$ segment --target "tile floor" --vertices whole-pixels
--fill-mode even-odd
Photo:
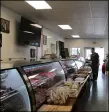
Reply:
[[[79,99],[77,104],[76,105],[75,112],[79,112],[83,111],[84,112],[84,111],[88,112],[93,111],[100,112],[98,111],[102,111],[106,112],[105,111],[107,112],[108,110],[108,99],[109,99],[108,95],[109,87],[108,80],[108,76],[103,74],[102,73],[100,69],[99,72],[97,81],[89,81],[91,82],[87,84],[87,88],[84,92],[83,94]]]

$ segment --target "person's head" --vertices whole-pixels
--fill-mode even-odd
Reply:
[[[94,53],[95,51],[94,47],[93,49],[92,47],[91,52]]]

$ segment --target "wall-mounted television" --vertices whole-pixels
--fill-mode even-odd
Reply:
[[[18,40],[20,45],[21,44],[30,45],[40,47],[40,43],[42,30],[42,26],[39,25],[23,17],[21,17],[20,30],[20,34]]]

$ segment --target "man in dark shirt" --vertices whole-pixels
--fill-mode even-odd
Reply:
[[[91,49],[92,52],[91,57],[91,61],[92,61],[91,65],[93,76],[93,80],[97,80],[98,75],[99,61],[99,57],[98,53],[96,53],[94,48]]]

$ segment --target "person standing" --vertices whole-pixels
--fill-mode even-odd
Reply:
[[[91,51],[92,52],[91,57],[91,69],[92,67],[93,80],[97,80],[98,75],[99,61],[99,57],[98,53],[96,53],[94,48],[92,48]]]

